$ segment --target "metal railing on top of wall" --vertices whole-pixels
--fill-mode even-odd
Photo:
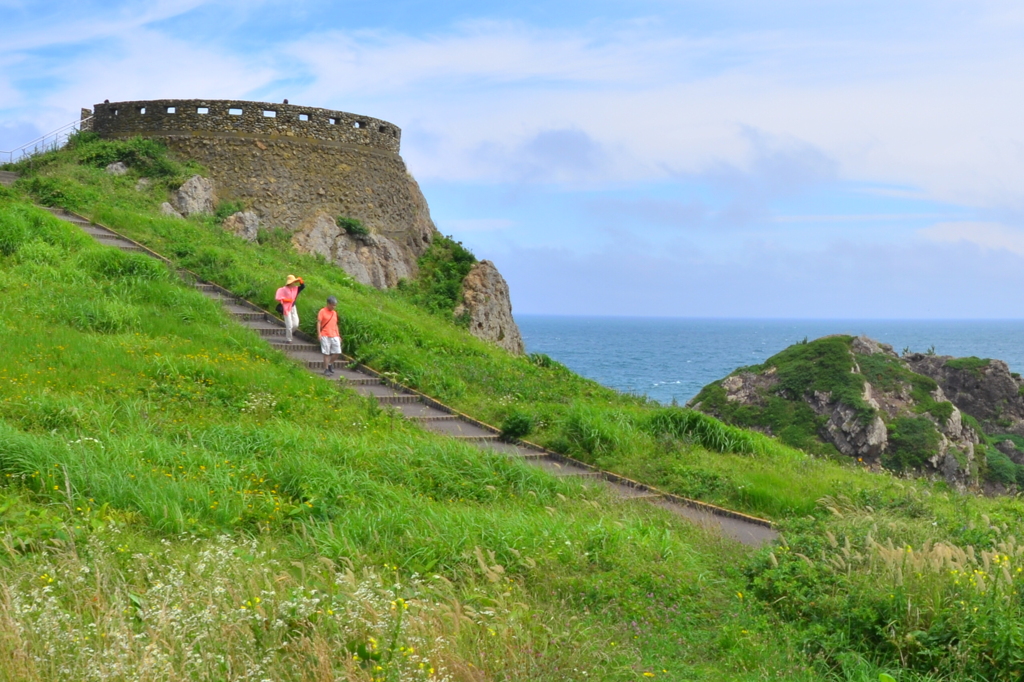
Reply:
[[[71,136],[81,130],[82,126],[92,121],[92,116],[83,119],[74,121],[10,151],[0,150],[0,163],[13,163],[36,155],[63,147]]]

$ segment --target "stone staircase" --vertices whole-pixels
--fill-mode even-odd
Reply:
[[[203,294],[219,303],[238,323],[250,328],[276,349],[304,365],[310,371],[340,387],[374,399],[430,431],[467,442],[525,462],[560,477],[575,477],[591,485],[603,486],[619,498],[626,500],[646,500],[744,544],[759,545],[773,540],[778,536],[769,522],[739,513],[662,492],[647,486],[526,443],[512,443],[501,440],[496,429],[459,413],[429,397],[388,381],[368,367],[351,365],[336,368],[333,376],[322,376],[323,359],[316,341],[297,330],[293,344],[286,343],[283,322],[274,315],[214,284],[200,281],[191,272],[178,271]],[[158,254],[111,230],[72,213],[59,209],[47,209],[55,216],[77,226],[103,244],[132,252],[140,252],[170,262]]]
[[[11,186],[17,180],[18,176],[17,174],[12,172],[6,171],[0,171],[0,185],[7,186]]]

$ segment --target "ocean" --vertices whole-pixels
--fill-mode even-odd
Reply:
[[[794,343],[831,334],[865,335],[893,346],[898,354],[905,348],[917,353],[933,348],[940,355],[988,357],[1005,360],[1013,371],[1024,371],[1024,320],[985,321],[805,320],[754,320],[516,315],[528,352],[547,354],[578,373],[620,391],[645,395],[667,405],[674,400],[682,404],[698,393],[703,386],[725,376],[738,367],[757,364]]]

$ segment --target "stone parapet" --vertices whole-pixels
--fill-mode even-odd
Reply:
[[[146,137],[192,135],[212,137],[283,138],[300,139],[370,148],[397,154],[400,150],[401,129],[385,120],[345,112],[286,104],[229,100],[168,99],[162,100],[108,102],[96,104],[93,111],[92,130],[104,137],[142,136]]]

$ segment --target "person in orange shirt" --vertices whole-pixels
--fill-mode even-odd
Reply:
[[[329,376],[333,374],[333,361],[342,355],[342,341],[338,326],[337,299],[333,296],[329,296],[326,302],[326,306],[319,311],[317,318],[317,333],[321,346],[321,350],[324,357],[324,375]]]
[[[278,289],[274,298],[279,302],[277,309],[282,315],[285,324],[286,342],[291,344],[293,340],[293,330],[299,327],[299,319],[296,304],[297,297],[305,287],[303,279],[289,274],[286,279],[286,284]]]

